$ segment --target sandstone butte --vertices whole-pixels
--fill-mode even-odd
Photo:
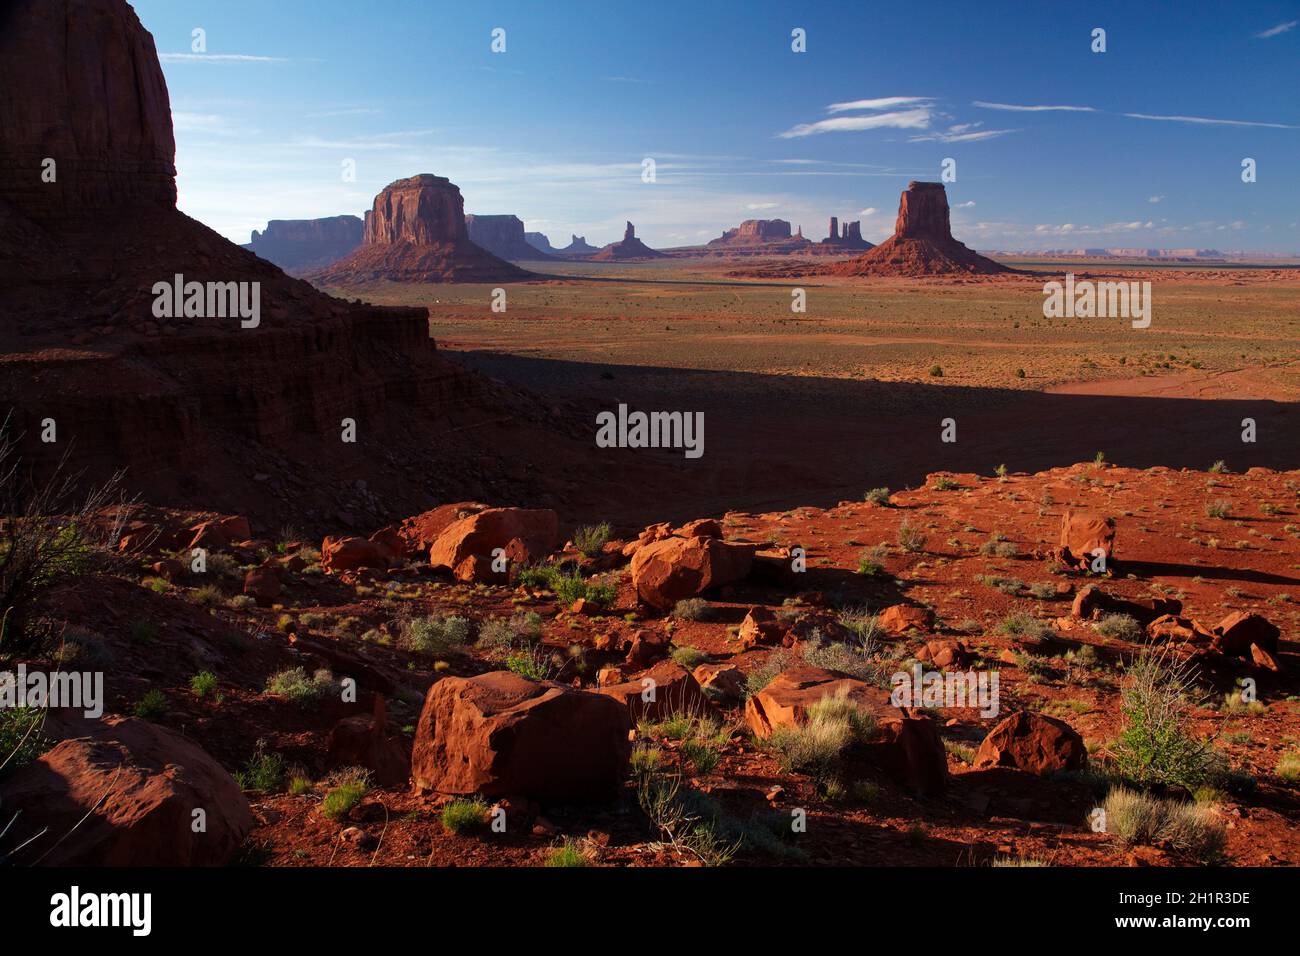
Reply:
[[[325,285],[353,285],[382,280],[420,283],[517,281],[532,275],[485,250],[470,239],[460,189],[446,178],[427,173],[392,182],[376,196],[371,210],[366,212],[362,245],[350,255],[311,276]]]
[[[884,242],[858,257],[826,266],[823,273],[847,276],[920,276],[962,274],[994,274],[1011,271],[1006,267],[974,252],[952,237],[946,192],[943,184],[913,181],[901,195],[894,234]]]
[[[631,222],[627,222],[623,239],[617,242],[607,245],[590,257],[593,261],[622,261],[657,258],[663,258],[664,254],[645,245],[640,239],[635,236],[635,227]]]

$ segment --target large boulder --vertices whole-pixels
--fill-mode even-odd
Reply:
[[[445,677],[430,688],[419,720],[412,756],[412,778],[417,791],[494,797],[517,794],[541,801],[586,802],[613,798],[624,778],[630,754],[631,721],[626,706],[611,697],[576,690],[556,683],[531,681],[508,671],[497,671],[469,678]]]
[[[190,529],[193,533],[188,548],[226,548],[238,542],[247,541],[252,537],[248,519],[239,515],[220,518],[216,518],[197,524]]]
[[[1132,617],[1145,627],[1163,616],[1181,614],[1182,602],[1174,598],[1150,598],[1131,600],[1112,595],[1093,585],[1087,585],[1077,592],[1072,603],[1072,616],[1085,620],[1094,620],[1108,614],[1125,614]]]
[[[758,545],[729,543],[716,538],[688,538],[672,536],[646,544],[636,550],[631,561],[632,581],[642,602],[661,611],[670,610],[681,600],[699,596],[707,590],[739,581],[749,573]]]
[[[862,681],[816,667],[794,667],[783,672],[746,702],[746,722],[757,738],[764,739],[780,728],[801,725],[807,721],[810,708],[824,697],[844,696],[875,718],[876,732],[872,740],[861,748],[864,756],[902,784],[921,794],[937,794],[946,787],[948,780],[946,752],[937,728],[929,718],[910,708],[893,708],[884,692]]]
[[[410,754],[388,723],[384,698],[377,694],[373,713],[356,715],[342,719],[333,726],[327,739],[327,756],[331,765],[336,767],[359,766],[371,770],[376,782],[385,787],[403,787],[410,779]]]
[[[1082,737],[1063,721],[1034,712],[1022,711],[1009,716],[994,727],[984,739],[976,755],[975,768],[1009,767],[1040,775],[1061,771],[1082,769],[1087,764],[1087,751]]]
[[[674,661],[664,660],[653,667],[636,675],[632,679],[599,687],[596,692],[617,699],[626,708],[633,724],[641,720],[660,721],[678,714],[704,714],[709,708],[700,685],[692,673]]]
[[[1116,524],[1113,518],[1090,512],[1067,509],[1062,516],[1060,531],[1058,556],[1065,564],[1087,571],[1098,556],[1095,552],[1099,551],[1103,553],[1108,569],[1113,556]]]
[[[192,742],[171,731],[140,719],[111,716],[81,724],[76,735],[62,740],[40,758],[16,772],[3,788],[4,822],[15,819],[5,841],[8,848],[22,847],[8,862],[19,865],[82,866],[220,866],[229,861],[252,828],[253,820],[248,802],[227,770]]]
[[[390,564],[384,548],[375,542],[359,536],[330,537],[324,539],[321,546],[321,569],[328,573],[337,573],[367,569],[385,569]]]
[[[464,501],[443,505],[402,520],[396,529],[397,533],[406,543],[406,547],[409,553],[420,553],[427,554],[433,544],[448,526],[466,517],[490,509],[489,505],[477,502]]]
[[[555,551],[559,543],[559,522],[555,512],[548,509],[488,508],[452,522],[440,533],[430,548],[429,558],[432,568],[450,570],[458,580],[469,582],[506,582],[509,568],[537,561]],[[502,548],[508,560],[506,573],[493,571],[494,550]]]

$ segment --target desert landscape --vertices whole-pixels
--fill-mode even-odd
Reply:
[[[200,124],[168,88],[189,54],[159,54],[146,5],[114,0],[15,0],[0,20],[0,176],[0,615],[0,858],[8,868],[259,868],[936,868],[968,875],[1023,868],[1279,872],[1300,862],[1300,256],[1294,234],[1269,250],[1226,252],[1171,235],[1161,247],[999,248],[968,218],[963,180],[897,175],[874,188],[897,206],[813,222],[738,216],[674,243],[657,221],[606,208],[599,233],[576,215],[562,228],[494,205],[436,168],[415,165],[373,190],[363,209],[326,202],[319,218],[266,218],[242,244],[178,208],[192,188],[177,143]],[[835,105],[834,114],[897,108],[884,100]]]

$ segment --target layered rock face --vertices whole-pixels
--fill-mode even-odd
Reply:
[[[366,213],[362,246],[346,258],[313,274],[313,279],[328,285],[346,286],[380,280],[403,282],[496,282],[523,279],[531,275],[478,246],[470,239],[460,189],[447,179],[427,173],[392,182],[376,196],[372,209]]]
[[[470,241],[504,260],[536,260],[544,257],[526,237],[522,220],[513,215],[470,215],[465,216]]]
[[[594,260],[603,261],[624,261],[638,259],[661,258],[664,254],[650,248],[635,236],[634,224],[627,221],[623,240],[606,246],[589,258]]]
[[[84,217],[88,211],[142,205],[171,208],[176,199],[173,137],[168,93],[151,36],[144,30],[132,9],[120,0],[12,0],[0,7],[0,114],[0,203],[38,221],[54,217]]]
[[[912,181],[902,194],[894,235],[862,256],[828,267],[826,271],[833,274],[917,276],[959,274],[993,274],[1010,271],[999,263],[979,255],[952,237],[944,184]]]
[[[361,244],[363,237],[363,220],[356,216],[342,215],[333,217],[307,220],[270,220],[265,231],[253,230],[250,242],[242,247],[288,271],[305,271],[326,266],[348,255]]]

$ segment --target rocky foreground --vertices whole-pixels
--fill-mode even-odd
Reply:
[[[136,507],[120,521],[91,521],[109,544],[43,593],[24,618],[26,635],[48,635],[6,666],[105,671],[107,707],[101,719],[52,712],[20,759],[0,773],[0,808],[23,811],[0,848],[19,862],[472,865],[928,864],[937,865],[1291,864],[1298,860],[1296,819],[1300,745],[1294,633],[1300,616],[1300,472],[1138,471],[1096,463],[1032,474],[931,475],[923,487],[821,509],[723,516],[611,538],[607,528],[562,529],[553,513],[459,502],[359,535],[305,542],[291,529],[254,528],[241,518]],[[1162,718],[1142,709],[1143,649],[1187,676],[1185,692]],[[891,696],[899,676],[969,680],[969,698]],[[185,822],[202,808],[208,830],[195,836]]]

